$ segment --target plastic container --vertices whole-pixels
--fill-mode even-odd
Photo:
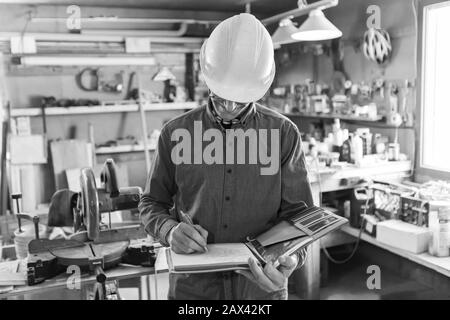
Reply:
[[[450,203],[442,201],[430,201],[429,222],[429,228],[432,234],[431,239],[429,243],[428,252],[432,255],[439,257],[446,257],[450,256]]]
[[[353,161],[355,164],[359,166],[361,164],[363,157],[363,142],[362,138],[358,135],[354,135],[353,139],[352,140],[352,145]]]
[[[14,242],[17,259],[23,259],[27,258],[28,254],[28,245],[30,241],[35,239],[35,232],[33,224],[26,224],[22,226],[20,233],[18,228],[14,232]],[[46,233],[46,226],[39,223],[39,236],[41,239],[45,237]]]

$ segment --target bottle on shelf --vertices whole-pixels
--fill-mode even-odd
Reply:
[[[332,151],[335,152],[340,152],[340,150],[344,141],[343,136],[343,130],[341,129],[340,120],[340,119],[335,118],[332,126],[333,136],[333,144]]]
[[[352,151],[353,157],[352,162],[359,166],[362,161],[364,153],[363,152],[363,141],[361,137],[357,134],[356,133],[353,137],[352,142]]]
[[[350,133],[348,133],[348,138],[344,141],[340,151],[340,156],[339,161],[346,162],[352,162],[352,134]]]

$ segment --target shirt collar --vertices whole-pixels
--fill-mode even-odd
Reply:
[[[216,123],[223,128],[229,128],[235,126],[245,126],[248,121],[254,114],[256,110],[255,105],[253,102],[246,106],[244,111],[235,118],[231,120],[225,120],[218,114],[213,105],[211,99],[208,99],[208,103],[206,108],[208,116]]]

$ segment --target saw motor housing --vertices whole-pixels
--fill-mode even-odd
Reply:
[[[81,191],[78,193],[65,189],[57,191],[52,198],[51,204],[49,212],[48,225],[55,227],[74,226],[74,233],[86,231],[88,240],[94,241],[99,238],[101,227],[101,213],[108,213],[120,210],[126,210],[137,209],[142,191],[141,187],[118,187],[118,181],[114,163],[112,159],[108,159],[105,164],[100,176],[101,182],[101,187],[97,189],[94,173],[91,168],[82,168],[80,174],[80,185]]]

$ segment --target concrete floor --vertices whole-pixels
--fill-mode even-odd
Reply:
[[[349,262],[340,265],[329,262],[329,269],[327,282],[323,283],[320,292],[320,300],[396,300],[411,299],[416,300],[450,299],[450,293],[443,294],[412,279],[403,278],[396,272],[389,268],[380,266],[381,282],[381,289],[375,289],[371,290],[367,288],[367,279],[370,275],[366,271],[368,266],[374,263],[368,260],[360,251]],[[299,298],[294,294],[290,294],[290,299],[294,300]]]

